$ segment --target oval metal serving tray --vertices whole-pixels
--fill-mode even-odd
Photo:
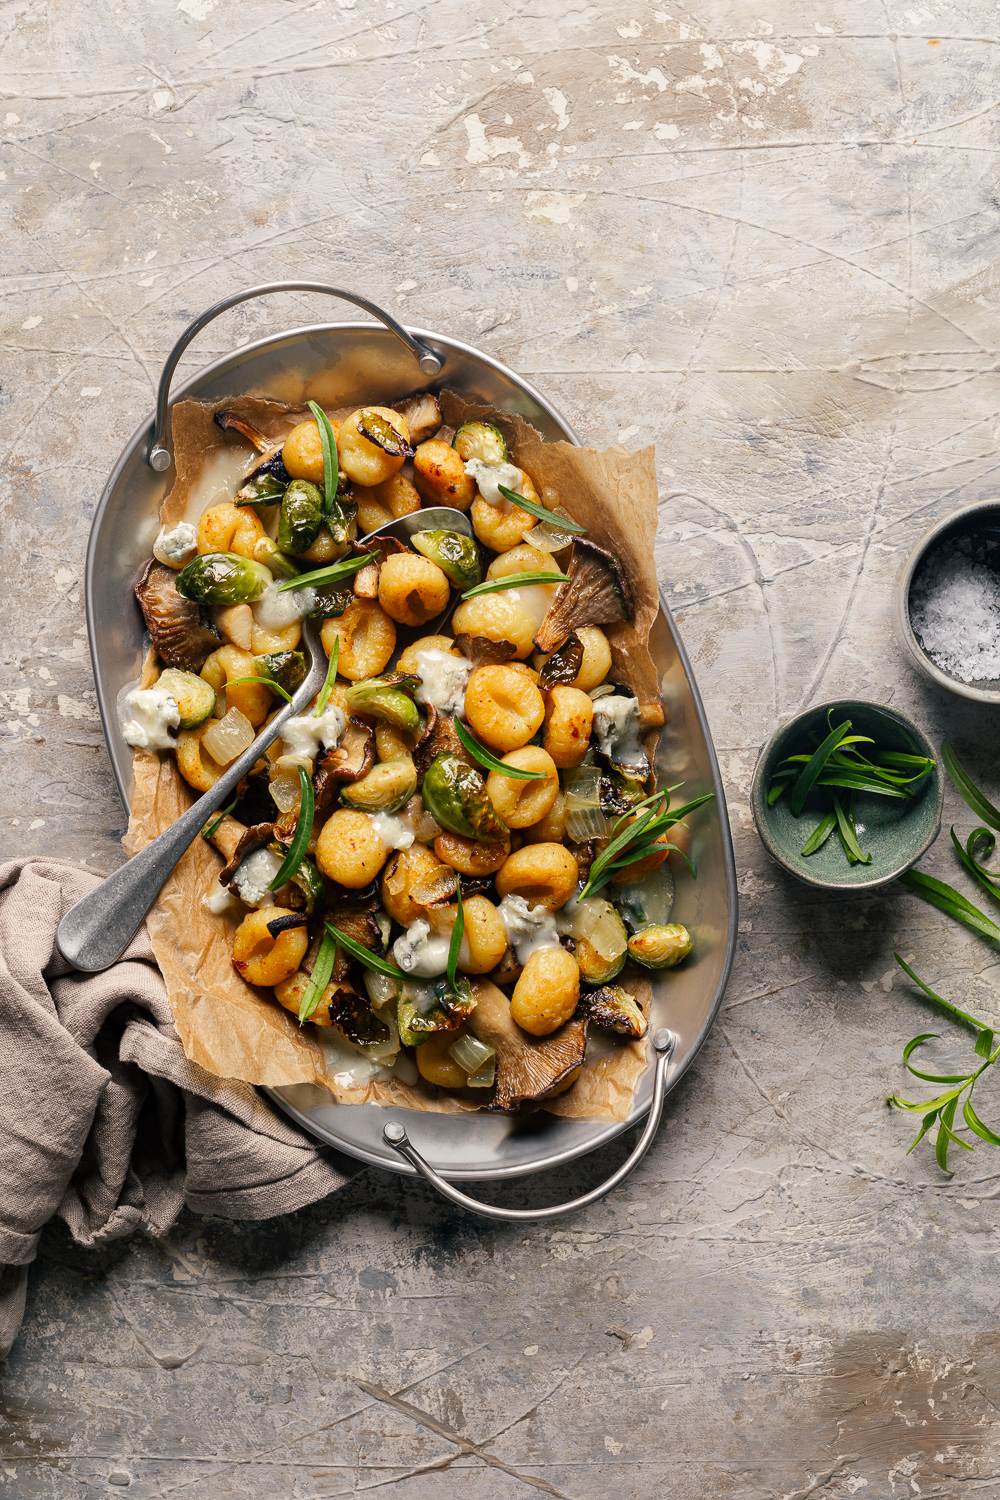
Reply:
[[[412,352],[386,328],[345,322],[298,327],[245,346],[191,377],[172,396],[211,400],[248,393],[299,403],[308,393],[334,408],[358,399],[385,402],[419,389],[447,384],[470,399],[519,413],[549,439],[580,442],[570,426],[541,395],[509,369],[462,342],[420,329],[407,330],[442,356],[444,368],[432,378],[422,375]],[[655,980],[653,1023],[671,1028],[677,1039],[666,1086],[674,1087],[702,1045],[721,1002],[734,951],[737,916],[735,868],[721,777],[699,693],[663,595],[651,640],[668,716],[658,759],[660,782],[684,781],[686,797],[713,788],[716,801],[699,811],[692,823],[699,878],[679,877],[674,917],[696,932],[695,955],[685,966]],[[156,536],[160,503],[172,484],[172,475],[155,472],[146,461],[155,428],[151,419],[138,428],[113,469],[93,517],[86,562],[86,608],[89,643],[102,722],[117,786],[128,807],[132,754],[122,738],[115,711],[119,691],[137,676],[144,646],[141,616],[131,605],[131,585]],[[568,1120],[542,1113],[521,1119],[483,1114],[460,1116],[393,1110],[445,1178],[475,1180],[514,1178],[566,1163],[613,1140],[648,1111],[652,1093],[652,1066],[637,1091],[629,1119],[615,1123]],[[338,1106],[323,1089],[302,1085],[271,1091],[276,1102],[316,1137],[358,1159],[392,1172],[414,1171],[382,1138],[388,1111],[376,1106]]]

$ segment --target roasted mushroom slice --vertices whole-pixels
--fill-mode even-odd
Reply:
[[[248,421],[234,412],[222,410],[215,413],[214,420],[217,426],[224,431],[234,431],[247,440],[262,458],[262,462],[255,467],[236,495],[236,505],[268,504],[277,502],[290,479],[281,455],[281,445],[268,438]]]
[[[429,438],[436,433],[442,422],[442,412],[437,398],[431,391],[416,394],[392,404],[392,409],[398,412],[405,420],[410,434],[411,443],[415,445]]]
[[[545,654],[554,651],[566,641],[571,632],[582,626],[611,624],[632,619],[634,609],[632,591],[619,561],[609,552],[587,539],[577,538],[567,571],[569,579],[559,587],[535,638],[536,647]]]
[[[413,753],[413,758],[419,774],[423,776],[436,757],[442,753],[456,756],[471,765],[471,761],[455,730],[453,717],[438,711],[432,703],[425,706],[425,720],[424,727]]]
[[[238,868],[248,856],[274,840],[274,822],[262,822],[246,828],[226,864],[219,874],[219,883],[230,888]],[[238,891],[233,892],[238,895]]]
[[[194,601],[183,597],[177,590],[177,574],[168,567],[151,559],[144,570],[134,590],[154,647],[164,665],[190,672],[199,671],[209,654],[221,644],[221,638],[216,630],[206,621],[198,604]]]
[[[609,984],[597,989],[582,992],[576,1015],[588,1019],[602,1030],[633,1040],[644,1038],[648,1029],[648,1021],[638,1000],[622,986]]]
[[[561,646],[546,659],[539,672],[538,685],[541,689],[548,689],[558,685],[568,685],[574,683],[583,661],[585,647],[573,630],[566,638]]]
[[[495,641],[487,638],[463,633],[455,636],[454,645],[464,657],[475,665],[504,663],[513,659],[518,652],[515,644],[506,640]]]
[[[269,439],[248,421],[232,411],[220,410],[215,413],[214,418],[215,424],[223,431],[235,430],[248,441],[260,455],[269,455],[281,446]]]
[[[502,992],[487,981],[478,981],[475,986],[477,1003],[466,1027],[480,1040],[493,1048],[496,1054],[496,1081],[493,1099],[487,1107],[493,1111],[513,1112],[561,1093],[574,1082],[583,1064],[586,1050],[587,1019],[575,1016],[549,1037],[535,1038],[522,1031],[511,1018],[510,1003]]]
[[[352,716],[348,720],[339,743],[326,751],[319,760],[314,773],[314,785],[316,805],[315,814],[317,818],[323,817],[334,804],[339,784],[359,781],[372,767],[375,760],[375,734],[371,726]]]

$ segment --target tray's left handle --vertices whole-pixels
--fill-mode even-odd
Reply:
[[[398,1154],[408,1161],[425,1180],[449,1201],[477,1215],[498,1221],[511,1223],[544,1221],[577,1211],[600,1199],[625,1180],[644,1157],[652,1143],[660,1123],[666,1096],[666,1075],[676,1043],[675,1033],[662,1027],[654,1033],[651,1040],[655,1056],[652,1100],[646,1124],[631,1154],[604,1182],[576,1198],[560,1204],[536,1209],[510,1209],[482,1202],[461,1191],[440,1175],[413,1146],[403,1125],[397,1121],[391,1121],[384,1127],[383,1138]]]
[[[241,303],[273,292],[290,291],[315,292],[344,300],[368,313],[381,323],[412,351],[422,372],[429,375],[438,374],[444,363],[442,356],[427,344],[410,333],[392,316],[370,300],[352,292],[322,283],[306,281],[285,281],[258,285],[233,294],[212,305],[191,322],[175,343],[164,365],[158,386],[154,432],[146,458],[150,468],[163,473],[170,467],[171,455],[165,444],[169,407],[170,388],[174,371],[186,347],[208,323],[227,310]]]

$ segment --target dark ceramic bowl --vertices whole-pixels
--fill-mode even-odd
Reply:
[[[988,565],[1000,572],[1000,500],[986,500],[966,507],[937,523],[926,532],[907,559],[899,577],[896,592],[896,616],[899,633],[913,660],[936,684],[972,701],[988,704],[1000,704],[1000,680],[985,680],[973,683],[964,681],[944,669],[929,656],[914,629],[911,616],[911,595],[914,582],[926,560],[943,544],[968,536],[983,544]]]
[[[850,865],[835,831],[820,849],[808,857],[799,852],[821,817],[810,802],[800,818],[792,815],[787,794],[769,808],[766,789],[784,757],[810,747],[813,735],[826,736],[829,721],[835,724],[849,718],[854,732],[873,736],[878,747],[935,757],[935,750],[915,724],[897,711],[859,700],[838,700],[812,707],[782,725],[763,748],[755,769],[751,790],[751,808],[759,836],[773,860],[804,883],[828,890],[870,889],[891,882],[913,866],[933,843],[940,830],[944,783],[936,766],[916,799],[904,801],[858,793],[855,808],[861,848],[872,856],[871,863]]]

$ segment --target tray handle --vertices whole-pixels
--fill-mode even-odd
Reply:
[[[577,1211],[600,1199],[627,1178],[647,1153],[659,1126],[666,1098],[666,1076],[676,1043],[676,1035],[666,1027],[654,1032],[651,1041],[655,1056],[652,1100],[644,1129],[629,1157],[603,1182],[575,1199],[556,1205],[534,1209],[511,1209],[479,1201],[458,1189],[439,1174],[411,1144],[403,1123],[391,1120],[383,1129],[383,1140],[401,1156],[441,1195],[457,1206],[477,1215],[500,1222],[515,1223],[544,1221]]]
[[[242,303],[273,292],[290,291],[314,292],[339,298],[365,311],[382,324],[410,349],[423,373],[433,375],[440,371],[444,362],[442,356],[421,340],[410,333],[390,314],[368,299],[347,290],[312,281],[284,281],[257,285],[233,294],[215,303],[193,320],[176,341],[164,365],[158,385],[154,431],[146,457],[147,464],[156,472],[165,472],[171,465],[171,454],[165,445],[169,408],[170,386],[175,369],[186,348],[202,329],[223,312]]]

